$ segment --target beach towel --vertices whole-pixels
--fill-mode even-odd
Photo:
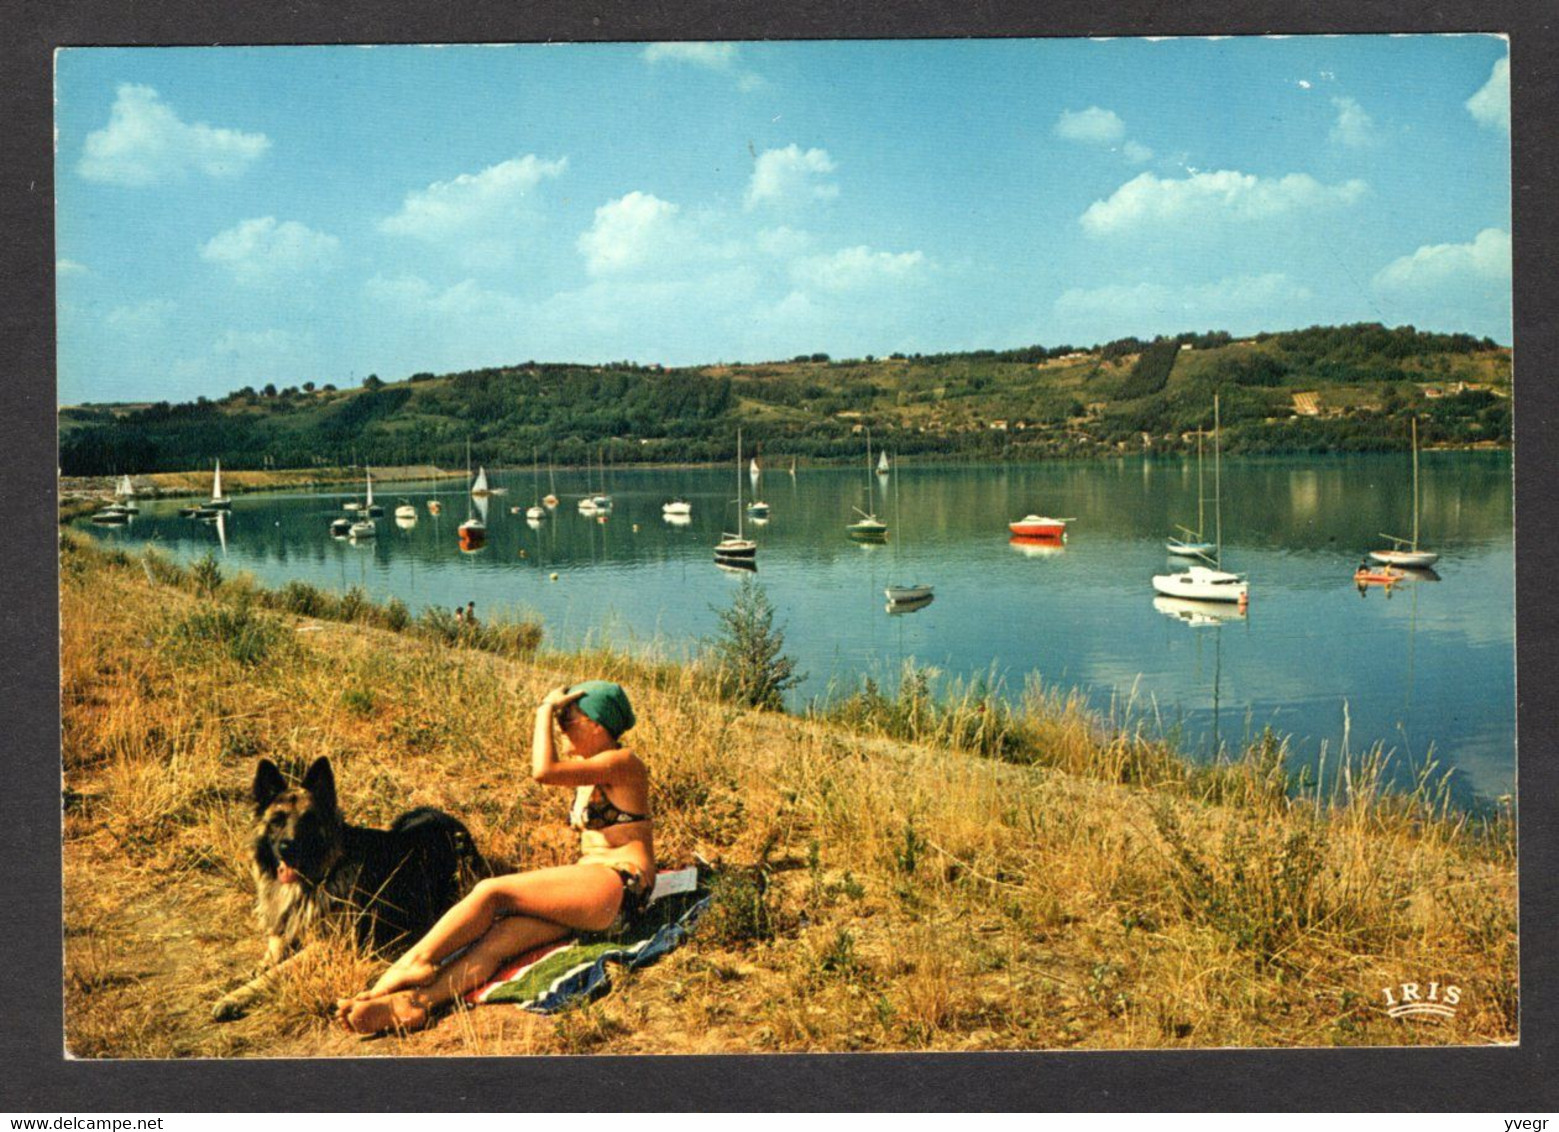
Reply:
[[[693,868],[659,874],[649,907],[615,933],[588,933],[560,940],[525,953],[503,964],[490,982],[465,994],[467,1004],[510,1003],[535,1013],[552,1014],[576,1002],[605,993],[611,986],[610,963],[631,971],[649,965],[682,944],[710,902],[711,894],[697,887],[697,870]]]

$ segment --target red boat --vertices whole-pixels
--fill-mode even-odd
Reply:
[[[1059,519],[1039,516],[1031,514],[1020,520],[1009,523],[1011,533],[1020,537],[1054,539],[1064,536],[1069,519]]]

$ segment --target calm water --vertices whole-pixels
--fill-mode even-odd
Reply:
[[[1348,715],[1352,750],[1383,741],[1406,764],[1432,754],[1455,772],[1460,797],[1504,795],[1514,784],[1514,566],[1510,461],[1505,454],[1432,454],[1422,458],[1423,541],[1441,552],[1438,576],[1360,595],[1351,578],[1362,551],[1410,527],[1410,469],[1406,457],[1323,457],[1224,461],[1224,565],[1250,575],[1252,596],[1247,616],[1226,608],[1214,621],[1156,604],[1149,577],[1172,567],[1162,540],[1197,515],[1195,460],[962,467],[905,467],[892,480],[844,469],[767,473],[758,492],[773,508],[768,524],[747,529],[760,543],[758,571],[807,680],[797,699],[853,688],[867,672],[891,683],[906,659],[964,677],[996,670],[1013,690],[1032,672],[1053,684],[1082,687],[1099,708],[1121,703],[1177,732],[1186,751],[1204,755],[1268,725],[1292,737],[1296,760],[1315,761],[1324,741],[1335,755]],[[715,568],[710,547],[736,523],[732,471],[679,469],[614,472],[615,510],[604,524],[577,512],[583,473],[558,474],[559,509],[536,530],[508,508],[534,502],[529,472],[495,477],[511,494],[490,501],[488,545],[473,555],[458,550],[456,528],[466,515],[467,497],[451,484],[384,485],[378,539],[360,544],[331,540],[326,529],[346,493],[253,495],[235,498],[222,551],[214,525],[177,517],[178,502],[148,503],[129,529],[92,528],[106,542],[155,543],[185,561],[212,551],[271,585],[295,578],[335,588],[358,584],[377,597],[399,596],[413,608],[475,601],[480,616],[505,608],[539,612],[554,647],[601,635],[678,649],[711,632],[741,577]],[[1010,545],[1005,523],[1030,512],[1077,518],[1063,548]],[[886,546],[853,544],[842,529],[870,492],[894,536]],[[933,582],[935,602],[913,614],[886,613],[885,584]],[[661,503],[675,495],[693,503],[691,522],[675,527],[661,517]],[[403,500],[417,505],[417,525],[399,530],[392,509]],[[425,509],[435,494],[444,502],[440,518]]]

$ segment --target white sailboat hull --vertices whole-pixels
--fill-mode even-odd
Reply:
[[[885,596],[890,603],[903,603],[927,600],[934,596],[934,586],[925,584],[903,586],[889,586],[885,588]]]
[[[1432,566],[1438,561],[1439,553],[1430,551],[1398,550],[1369,551],[1368,558],[1382,564],[1404,567],[1424,569]]]
[[[1152,583],[1156,592],[1168,597],[1186,600],[1236,603],[1248,600],[1248,585],[1244,576],[1204,567],[1194,567],[1182,572],[1153,576]]]

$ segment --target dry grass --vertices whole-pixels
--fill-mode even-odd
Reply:
[[[981,687],[932,692],[912,678],[901,695],[857,698],[828,720],[746,712],[716,700],[697,666],[645,663],[602,651],[558,657],[507,642],[451,639],[358,607],[349,621],[306,617],[242,579],[195,581],[190,575],[66,536],[62,558],[67,1037],[77,1056],[378,1055],[1493,1043],[1517,1038],[1515,851],[1509,816],[1475,822],[1449,810],[1429,779],[1412,795],[1386,794],[1379,761],[1357,760],[1336,791],[1293,793],[1281,773],[1281,746],[1266,741],[1230,767],[1194,769],[1126,723],[1091,717],[1076,699],[1035,687],[1013,713]],[[332,756],[349,818],[380,826],[411,805],[441,805],[467,822],[485,854],[517,868],[570,860],[575,845],[562,820],[567,801],[528,780],[529,708],[548,687],[588,671],[627,681],[641,719],[632,740],[655,774],[658,854],[666,866],[706,860],[718,901],[692,942],[593,1005],[545,1019],[500,1006],[454,1013],[423,1034],[360,1045],[329,1028],[327,1003],[369,979],[375,963],[336,941],[287,976],[272,999],[238,1022],[214,1026],[206,1013],[260,958],[246,863],[248,781],[261,754],[296,770],[321,753]],[[1387,1018],[1381,987],[1434,979],[1464,988],[1459,1016],[1444,1022]]]

